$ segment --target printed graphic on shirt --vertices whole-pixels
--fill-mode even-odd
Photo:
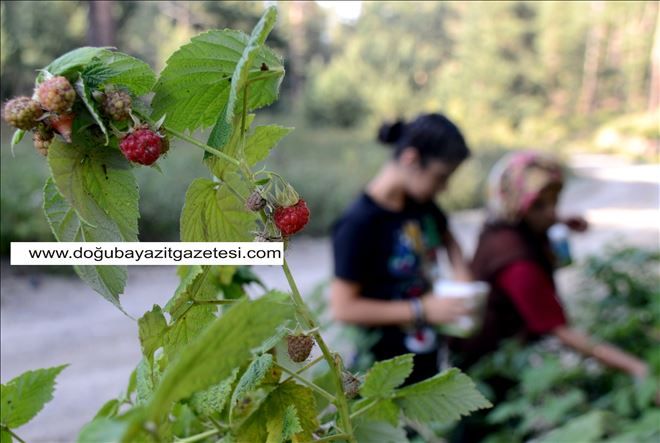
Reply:
[[[421,296],[430,288],[432,279],[438,275],[436,253],[441,244],[439,229],[431,216],[422,218],[422,223],[416,220],[411,220],[404,223],[399,231],[394,233],[394,243],[392,253],[388,261],[388,266],[390,274],[402,280],[398,284],[397,292],[403,300]],[[437,346],[436,332],[430,327],[423,327],[407,330],[404,340],[405,346],[410,351],[416,353],[423,353],[435,350]]]

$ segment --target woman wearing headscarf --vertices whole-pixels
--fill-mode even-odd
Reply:
[[[555,336],[565,345],[610,367],[621,370],[637,378],[645,378],[648,372],[647,363],[609,344],[597,341],[570,326],[558,295],[553,274],[559,264],[548,237],[548,229],[556,223],[564,223],[573,230],[583,231],[588,228],[583,218],[558,219],[556,210],[564,182],[561,164],[552,157],[534,152],[514,152],[501,159],[492,170],[488,182],[488,217],[479,239],[472,266],[475,279],[488,282],[491,286],[481,330],[470,338],[453,340],[451,346],[456,364],[466,370],[483,357],[496,350],[503,340],[514,337],[531,342],[544,336]],[[496,397],[495,402],[505,398],[506,393],[516,382],[512,379],[488,381]],[[481,440],[469,432],[457,441],[474,442]]]

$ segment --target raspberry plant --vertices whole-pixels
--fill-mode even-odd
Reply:
[[[122,53],[102,48],[83,47],[65,54],[46,67],[36,79],[37,91],[48,91],[48,107],[44,106],[44,125],[63,119],[69,122],[68,132],[54,125],[51,129],[59,133],[46,148],[51,175],[44,188],[44,210],[57,241],[138,241],[138,189],[131,169],[154,162],[159,156],[143,153],[137,142],[125,147],[125,140],[147,130],[146,145],[151,148],[173,136],[205,151],[202,159],[214,178],[198,178],[189,185],[181,217],[181,240],[190,242],[221,241],[283,240],[303,228],[310,215],[304,201],[285,179],[275,172],[255,167],[292,128],[271,125],[252,127],[254,111],[275,102],[284,73],[283,62],[264,42],[276,22],[276,8],[268,8],[249,36],[230,29],[203,32],[171,55],[158,79],[146,63]],[[468,377],[453,369],[419,383],[400,388],[414,367],[412,354],[377,363],[364,377],[348,373],[339,355],[331,351],[320,333],[316,320],[303,300],[285,258],[283,270],[291,290],[289,294],[267,291],[255,300],[248,299],[243,286],[256,280],[247,268],[193,266],[179,267],[180,284],[166,306],[155,306],[138,320],[142,357],[122,397],[110,400],[82,430],[79,441],[221,441],[226,442],[405,441],[404,420],[426,423],[458,419],[472,411],[489,406]],[[118,266],[77,266],[76,273],[96,291],[120,309],[119,297],[126,284],[126,269]],[[286,356],[286,336],[302,331],[319,347],[321,356],[296,363]],[[65,77],[76,92],[69,110],[69,91],[64,98],[49,93],[55,88],[41,86],[55,78],[61,87]],[[206,143],[190,135],[202,128],[212,128]],[[14,143],[27,132],[20,128],[14,136]],[[153,98],[148,104],[143,97],[153,92]]]

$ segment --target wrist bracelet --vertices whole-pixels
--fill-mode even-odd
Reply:
[[[412,310],[414,315],[414,323],[416,327],[421,328],[425,323],[424,311],[422,302],[420,298],[412,298],[411,301]]]

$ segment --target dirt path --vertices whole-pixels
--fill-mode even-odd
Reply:
[[[26,370],[69,363],[70,367],[61,374],[54,398],[32,423],[20,428],[17,433],[31,443],[73,442],[82,425],[89,421],[104,402],[122,391],[132,370],[140,358],[136,324],[76,279],[57,276],[28,275],[3,263],[0,302],[1,342],[0,379],[6,381]],[[583,213],[593,226],[589,233],[573,239],[573,247],[577,259],[598,251],[612,241],[657,248],[660,234],[660,165],[633,166],[608,157],[583,156],[573,160],[577,177],[569,183],[562,206],[563,213]],[[171,267],[131,267],[129,274],[129,284],[122,301],[128,313],[137,318],[155,303],[164,304],[179,283]],[[308,293],[320,282],[328,278],[331,271],[331,251],[328,239],[302,239],[292,244],[289,253],[290,264],[303,293]],[[483,211],[467,211],[452,215],[452,226],[467,252],[472,251],[483,215]],[[270,287],[286,290],[286,281],[278,267],[255,267],[256,271]]]

